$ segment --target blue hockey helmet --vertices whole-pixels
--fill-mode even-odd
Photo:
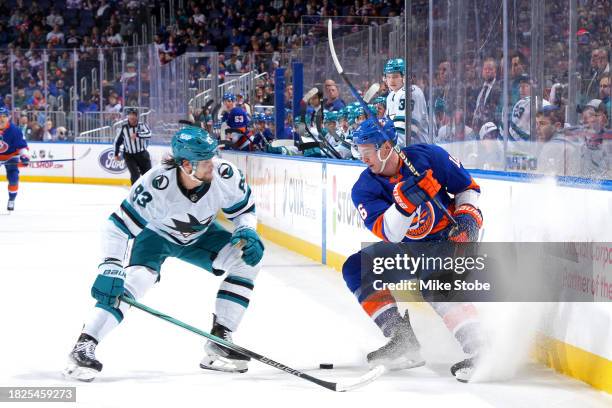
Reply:
[[[236,97],[233,93],[229,92],[227,92],[223,94],[222,100],[225,101],[227,100],[232,101],[236,101]]]
[[[353,143],[357,145],[370,144],[374,144],[378,148],[383,145],[385,141],[391,140],[395,143],[397,140],[397,136],[392,121],[388,119],[384,119],[368,118],[359,125],[353,133]],[[376,121],[378,119],[382,127],[382,132]]]
[[[10,116],[10,112],[7,108],[3,106],[4,107],[0,107],[0,115],[5,116]]]
[[[387,61],[384,67],[384,75],[388,74],[398,72],[404,75],[406,71],[405,64],[404,60],[401,58],[397,58],[395,59],[391,59]]]
[[[254,118],[253,118],[255,122],[265,122],[265,114],[262,112],[257,112],[254,114]]]
[[[208,132],[201,128],[193,126],[187,126],[175,133],[172,138],[171,143],[172,153],[175,161],[179,162],[183,160],[187,160],[191,162],[196,162],[202,160],[208,160],[215,156],[218,143]]]

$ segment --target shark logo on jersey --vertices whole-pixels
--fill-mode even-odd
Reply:
[[[163,175],[159,175],[152,180],[152,185],[155,189],[160,190],[164,190],[168,187],[169,183],[169,179],[165,176]]]
[[[226,163],[222,163],[219,167],[218,172],[220,176],[224,179],[228,179],[232,177],[234,173],[233,169],[230,165]]]
[[[203,220],[199,221],[196,217],[191,214],[187,214],[188,218],[187,222],[178,220],[173,218],[174,226],[166,225],[166,227],[178,232],[185,238],[202,231],[206,230],[213,220],[213,215]]]

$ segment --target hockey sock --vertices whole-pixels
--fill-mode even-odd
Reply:
[[[12,201],[16,198],[18,190],[18,186],[17,184],[13,185],[8,184],[8,190],[9,200]]]
[[[358,298],[359,301],[362,307],[382,331],[385,337],[389,337],[392,335],[394,326],[401,321],[401,317],[399,313],[395,299],[389,290],[382,290],[373,292],[363,299]]]
[[[217,294],[216,309],[217,321],[222,325],[233,331],[237,329],[249,304],[252,291],[254,287],[254,281],[248,278],[234,275],[228,275],[221,284]]]
[[[478,351],[482,343],[480,323],[477,310],[473,304],[469,303],[460,303],[432,302],[431,305],[442,318],[447,327],[460,344],[463,350],[467,354],[473,354]]]
[[[119,324],[119,322],[114,315],[107,310],[97,307],[95,307],[91,313],[84,326],[82,332],[87,334],[95,338],[99,342],[112,330]]]

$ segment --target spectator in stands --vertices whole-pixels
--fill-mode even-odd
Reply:
[[[520,90],[521,77],[528,74],[527,70],[528,68],[527,63],[527,59],[523,53],[519,51],[516,51],[512,54],[510,62],[511,64],[510,74],[511,78],[510,99],[510,106],[514,106],[519,99],[521,99]]]
[[[543,107],[537,112],[536,119],[537,141],[541,143],[539,147],[538,162],[538,171],[546,174],[559,175],[576,175],[580,169],[580,146],[574,138],[565,134],[564,130],[564,116],[565,108],[557,105],[548,105]]]
[[[599,97],[604,105],[609,112],[611,104],[611,100],[612,84],[611,86],[612,79],[612,75],[609,75],[602,78],[599,83]]]
[[[481,88],[472,90],[472,100],[474,104],[474,110],[472,122],[472,127],[475,131],[479,131],[482,125],[487,122],[499,123],[499,119],[498,110],[500,106],[501,88],[496,76],[497,72],[497,61],[493,58],[486,58],[483,63],[481,75],[483,83]]]
[[[35,91],[34,89],[32,96],[27,102],[27,106],[28,110],[38,110],[45,109],[46,105],[46,100],[44,96],[40,90],[36,89]]]
[[[56,130],[53,126],[53,122],[50,120],[46,120],[43,129],[42,137],[42,141],[47,142],[52,142],[57,140],[56,135]]]
[[[64,25],[64,19],[60,13],[58,12],[57,8],[54,7],[46,18],[45,21],[47,26],[50,27],[60,26],[60,27]]]
[[[70,48],[79,48],[81,44],[81,38],[77,33],[76,28],[72,27],[73,28],[70,28],[68,36],[66,37],[65,44]]]
[[[61,30],[60,26],[56,24],[53,28],[53,30],[47,34],[46,38],[48,46],[51,47],[58,47],[64,44],[64,34]]]
[[[328,79],[324,82],[325,89],[326,99],[324,107],[325,110],[334,111],[339,111],[347,105],[340,97],[339,90],[337,85],[334,80]]]
[[[16,93],[14,102],[16,110],[17,109],[24,109],[26,105],[26,103],[28,99],[26,95],[25,90],[24,88],[18,88]]]
[[[32,140],[32,129],[29,124],[28,118],[26,114],[22,114],[19,118],[19,127],[26,140]]]
[[[583,95],[583,100],[590,100],[599,97],[599,84],[602,78],[606,76],[610,76],[609,53],[605,48],[597,48],[592,51],[591,58],[591,76],[586,79],[585,87],[585,91]]]

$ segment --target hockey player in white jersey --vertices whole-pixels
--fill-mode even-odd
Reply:
[[[100,372],[103,366],[95,357],[96,345],[121,322],[129,306],[118,299],[122,295],[138,300],[160,280],[161,266],[167,257],[175,257],[204,269],[218,276],[226,274],[218,289],[211,333],[230,342],[247,308],[263,255],[264,247],[257,233],[254,200],[242,174],[233,164],[216,157],[217,143],[204,129],[190,126],[178,131],[171,140],[172,156],[140,178],[117,210],[110,215],[104,229],[102,239],[102,259],[90,293],[97,301],[69,357],[69,365],[63,374],[77,380],[92,381]],[[248,358],[209,341],[205,346],[205,356],[200,364],[201,368],[231,372],[246,372]],[[230,233],[215,222],[219,210],[234,224],[234,232]]]
[[[386,102],[386,116],[393,120],[394,126],[398,136],[398,146],[405,147],[407,142],[406,133],[406,104],[405,85],[406,69],[404,60],[400,58],[388,60],[384,68],[384,75],[386,84],[389,89]],[[423,91],[417,85],[411,85],[411,100],[410,104],[411,112],[411,121],[410,130],[412,133],[411,143],[427,143],[428,135],[428,123],[427,108]]]
[[[532,90],[529,76],[525,75],[521,75],[519,78],[519,92],[520,98],[513,107],[511,114],[509,132],[510,137],[515,141],[531,141],[531,90]],[[547,106],[551,104],[546,100],[542,100],[542,106]],[[537,105],[535,109],[539,108]]]

